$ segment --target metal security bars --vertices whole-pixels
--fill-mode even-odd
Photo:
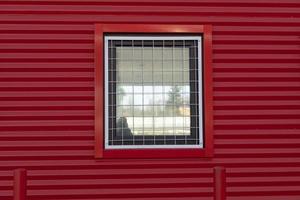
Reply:
[[[105,36],[105,148],[109,149],[132,148],[203,148],[202,78],[202,36],[110,36]]]

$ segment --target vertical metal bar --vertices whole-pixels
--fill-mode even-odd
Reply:
[[[14,200],[26,200],[26,196],[27,178],[27,173],[26,169],[18,169],[14,170]]]
[[[226,172],[224,167],[215,167],[214,170],[214,200],[226,200]]]
[[[135,104],[134,97],[135,99],[135,95],[134,92],[135,94],[134,73],[134,68],[136,68],[136,66],[133,66],[138,62],[133,62],[137,60],[135,56],[134,49],[135,48],[134,45],[134,40],[132,40],[132,69],[131,73],[132,79],[131,78],[130,83],[132,87],[132,117],[133,123],[132,127],[133,141],[133,145],[137,144],[135,142],[135,132],[136,134],[135,129],[135,122],[134,124],[135,118],[134,111],[136,106]]]
[[[173,137],[176,138],[176,134],[175,131],[176,133],[176,124],[175,126],[176,121],[175,119],[176,115],[175,112],[177,112],[177,105],[175,105],[175,98],[173,98],[172,107],[172,125]],[[174,56],[175,58],[174,53],[174,46],[175,40],[172,40],[172,58],[171,56],[172,61],[171,78],[171,88],[175,89],[176,85],[177,86],[176,82],[174,82]],[[175,140],[174,144],[176,145],[176,139]]]
[[[163,124],[162,122],[163,130],[163,135],[162,133],[164,140],[164,146],[166,143],[166,139],[165,132],[166,128],[165,127],[166,123],[165,122],[166,120],[165,115],[166,101],[165,96],[166,92],[165,90],[166,86],[165,88],[164,75],[165,70],[164,67],[164,53],[165,49],[164,44],[165,46],[165,40],[162,40],[162,68],[161,70],[162,74],[162,85],[163,101]]]
[[[152,73],[151,71],[152,79],[151,77],[152,81],[152,96],[153,100],[152,111],[152,132],[154,140],[153,145],[155,144],[155,120],[154,122],[155,118],[155,104],[156,106],[155,102],[154,87],[155,89],[154,80],[154,44],[155,40],[152,40],[152,56],[151,60],[152,64]]]
[[[186,88],[186,83],[184,77],[184,70],[185,72],[184,65],[184,48],[185,50],[184,44],[184,40],[183,42],[182,45],[183,43],[181,54],[181,58],[180,58],[182,62],[181,71],[182,75],[181,79],[182,77],[182,83],[181,83],[183,88],[182,90],[183,106],[184,104],[183,108],[184,108],[187,106],[185,105],[186,103],[185,99],[186,95],[186,91],[185,86]],[[186,115],[184,110],[184,114],[182,116],[182,124],[183,122],[182,127],[183,127],[182,130],[182,134],[186,141],[186,139],[185,134],[185,121]],[[180,61],[179,59],[178,63]],[[178,49],[180,49],[179,47]],[[185,140],[185,144],[186,142]]]
[[[143,139],[143,145],[145,145],[145,108],[144,99],[145,93],[144,89],[145,85],[144,78],[144,69],[145,61],[144,56],[145,52],[144,51],[145,49],[144,44],[144,40],[142,40],[142,49],[141,47],[142,55],[142,85],[141,83],[142,87],[142,114],[143,118],[142,116],[143,121],[142,125]]]
[[[120,61],[124,61],[123,54],[124,56],[124,47],[123,49],[124,44],[124,40],[121,40],[120,55]],[[124,128],[126,127],[122,127],[124,126],[124,122],[122,122],[121,124],[122,128],[121,126],[122,133],[121,131],[121,144],[123,147],[124,143]],[[122,106],[120,106],[121,110],[122,115],[121,113],[121,116],[123,120],[124,114],[124,106],[122,105],[125,105],[121,103]],[[116,85],[120,87],[120,85],[123,83],[119,83],[119,81]],[[121,94],[117,94],[116,96],[123,95]],[[117,74],[117,67],[116,70],[115,68],[116,72],[115,73]],[[120,70],[118,73],[121,73]],[[121,80],[120,82],[122,82]],[[120,65],[120,62],[119,63]],[[116,80],[117,82],[117,79]],[[117,113],[116,114],[117,116]]]

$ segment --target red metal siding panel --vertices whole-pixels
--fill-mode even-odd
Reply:
[[[30,200],[70,199],[93,200],[101,198],[113,200],[120,199],[128,200],[133,198],[142,199],[194,200],[199,199],[204,200],[213,199],[213,166],[220,165],[225,166],[227,171],[227,194],[229,200],[295,200],[300,198],[300,55],[300,2],[296,0],[253,0],[249,1],[233,0],[191,1],[171,0],[110,0],[104,1],[94,0],[84,1],[80,0],[10,1],[0,1],[0,194],[1,200],[12,200],[13,169],[20,167],[28,169],[28,194]],[[96,161],[94,155],[94,23],[142,23],[213,24],[213,49],[215,156],[212,160],[195,159],[147,160],[113,159]]]

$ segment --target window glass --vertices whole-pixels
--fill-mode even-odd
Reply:
[[[200,138],[199,130],[203,128],[200,127],[201,105],[199,107],[199,80],[199,60],[198,62],[199,41],[194,39],[178,40],[180,39],[166,40],[155,39],[139,40],[138,37],[134,40],[109,40],[107,50],[107,61],[108,101],[108,145],[126,146],[168,145],[196,145],[200,143]]]

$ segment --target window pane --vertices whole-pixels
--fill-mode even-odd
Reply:
[[[189,116],[189,107],[183,104],[189,104],[189,96],[185,95],[184,87],[190,84],[189,79],[184,72],[184,52],[187,57],[188,48],[182,47],[176,47],[176,50],[172,47],[145,47],[141,48],[133,47],[116,47],[116,55],[124,55],[124,57],[117,58],[116,66],[117,70],[118,78],[121,82],[128,83],[133,82],[129,85],[122,84],[124,88],[133,86],[134,92],[132,93],[122,89],[122,92],[117,94],[117,111],[123,118],[127,118],[127,123],[133,125],[135,121],[135,130],[132,134],[136,134],[151,135],[189,135],[190,131],[184,130],[183,126],[185,119],[183,116]],[[159,57],[165,60],[159,64],[160,70],[152,68],[153,63],[158,63]],[[161,80],[161,84],[153,84],[153,75],[155,75]],[[131,106],[136,113],[127,111],[122,105],[126,105]],[[161,122],[154,123],[154,117],[158,117]],[[185,123],[185,128],[189,128],[189,123]],[[132,67],[140,70],[138,71],[132,71]],[[117,83],[116,86],[118,89],[121,83]],[[172,60],[176,53],[176,61]],[[153,129],[155,124],[158,129]],[[128,125],[129,130],[133,128]],[[135,61],[140,58],[140,61]],[[155,107],[155,113],[153,105]]]

